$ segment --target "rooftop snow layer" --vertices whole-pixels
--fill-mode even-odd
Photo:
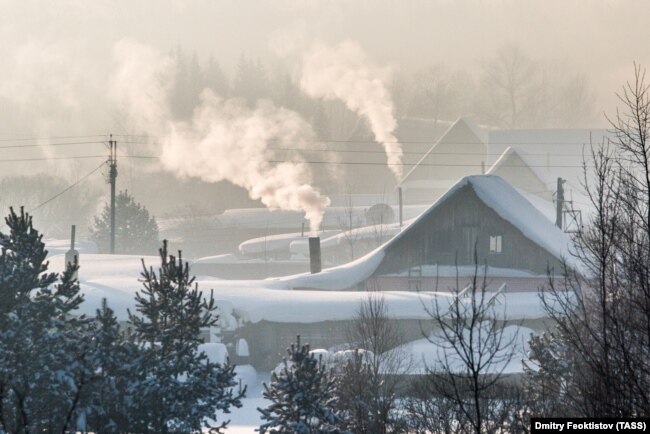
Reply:
[[[372,275],[381,262],[384,256],[384,252],[381,246],[364,256],[352,262],[334,267],[325,269],[319,273],[313,274],[308,273],[266,280],[274,280],[290,289],[300,289],[304,288],[311,289],[336,291],[352,288]]]
[[[224,315],[233,313],[244,321],[257,322],[262,321],[308,323],[336,320],[350,320],[354,318],[360,305],[367,297],[367,291],[297,291],[290,289],[306,276],[292,278],[272,279],[253,281],[226,281],[209,278],[197,278],[199,289],[208,292],[214,288],[214,296]],[[81,257],[80,286],[85,299],[78,312],[93,316],[105,297],[119,320],[124,321],[128,318],[127,309],[135,312],[134,294],[143,288],[140,280],[141,264],[140,257],[133,256],[88,254]],[[451,295],[445,292],[422,292],[384,291],[383,293],[390,317],[401,319],[428,319],[427,315],[422,303],[430,304],[434,300],[444,304],[449,302]],[[514,320],[542,318],[546,316],[537,293],[506,293],[499,296],[507,304],[507,317]],[[358,263],[334,274],[338,280],[364,270]],[[51,259],[50,271],[63,271],[63,256],[56,256]],[[145,263],[156,270],[159,263],[158,257],[145,257]],[[378,249],[375,255],[363,262],[367,267],[384,254]],[[350,282],[339,282],[345,285]]]
[[[239,245],[239,251],[245,255],[258,254],[267,252],[284,251],[289,252],[291,243],[302,239],[306,243],[308,238],[310,235],[309,230],[303,233],[299,232],[272,235],[250,239],[243,242]],[[318,233],[319,236],[323,237],[333,235],[341,232],[337,230],[325,230]]]
[[[342,244],[368,239],[372,240],[381,238],[385,239],[389,236],[394,236],[399,233],[402,229],[398,223],[392,223],[390,224],[365,226],[338,233],[329,237],[322,239],[321,243],[321,247],[324,251],[329,248],[334,248]],[[290,252],[308,255],[309,251],[308,239],[298,239],[290,243]],[[405,225],[410,222],[404,222]]]

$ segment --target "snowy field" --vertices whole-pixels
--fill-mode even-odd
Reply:
[[[256,408],[263,408],[269,405],[270,402],[262,398],[263,382],[269,382],[270,378],[269,374],[260,373],[255,380],[248,383],[247,396],[242,402],[243,407],[233,409],[231,413],[227,415],[219,415],[219,421],[230,419],[230,423],[226,432],[229,434],[250,434],[254,433],[261,423],[260,413]]]

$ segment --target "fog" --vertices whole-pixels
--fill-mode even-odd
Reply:
[[[39,208],[43,220],[60,236],[74,219],[69,209],[85,210],[76,219],[83,232],[106,200],[105,168],[101,168],[108,134],[114,134],[120,150],[118,188],[129,191],[156,216],[215,215],[228,208],[259,207],[306,212],[315,231],[331,199],[349,192],[393,195],[393,187],[454,119],[467,116],[486,128],[607,128],[606,114],[616,113],[616,93],[633,74],[633,62],[649,65],[650,7],[645,1],[524,1],[520,0],[356,1],[313,0],[167,1],[60,1],[52,4],[35,1],[0,1],[0,57],[0,129],[3,188],[0,199],[3,209],[22,200],[29,210],[77,181],[79,194],[64,194],[57,201],[65,213]],[[373,153],[361,162],[385,166],[386,178],[371,191],[335,161],[349,162],[355,139],[361,151]],[[406,153],[400,139],[409,135],[400,119],[429,119],[435,123],[429,140],[412,140]],[[37,175],[53,182],[24,181]]]

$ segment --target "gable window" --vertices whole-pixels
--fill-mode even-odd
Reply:
[[[498,253],[502,253],[502,236],[500,235],[492,235],[494,236],[490,236],[490,239],[489,252],[493,254]]]

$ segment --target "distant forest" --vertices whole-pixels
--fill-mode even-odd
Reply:
[[[473,71],[450,68],[442,61],[423,70],[406,72],[394,67],[391,81],[387,85],[393,98],[397,117],[415,117],[451,121],[461,116],[470,117],[480,124],[496,128],[566,128],[587,127],[601,121],[595,108],[596,94],[585,74],[569,70],[561,63],[540,60],[525,52],[517,44],[503,47]],[[277,105],[296,111],[309,121],[322,140],[334,139],[345,140],[355,116],[338,103],[315,100],[302,93],[291,74],[291,65],[277,64],[267,65],[258,59],[242,54],[231,76],[224,71],[215,57],[201,61],[196,54],[179,47],[172,51],[177,67],[175,84],[171,92],[170,102],[178,119],[189,118],[202,90],[208,87],[221,96],[243,98],[253,105],[257,99],[270,99]]]

